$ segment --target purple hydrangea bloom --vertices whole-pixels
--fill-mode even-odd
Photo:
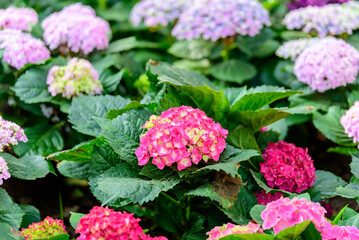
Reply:
[[[21,32],[20,30],[7,29],[0,32],[0,49],[4,49],[2,61],[19,70],[27,64],[32,63],[37,63],[44,60],[50,58],[50,52],[46,47],[43,41],[40,40],[33,37],[30,34]]]
[[[321,92],[341,86],[344,86],[349,83],[353,83],[357,76],[359,69],[359,52],[352,46],[341,39],[330,38],[326,38],[305,49],[295,61],[294,72],[298,79],[300,81],[310,86],[314,90]]]
[[[4,120],[0,115],[0,151],[1,153],[4,149],[4,148],[10,145],[17,145],[19,141],[20,142],[27,142],[28,140],[22,128],[16,124],[12,122]]]
[[[351,1],[353,0],[294,0],[289,3],[288,2],[288,6],[289,10],[292,10],[309,6],[324,6],[329,4],[333,4],[337,3],[340,4]]]
[[[321,40],[319,39],[321,38],[303,38],[301,39],[293,40],[285,42],[276,50],[276,55],[279,57],[286,59],[290,59],[293,61],[308,47]]]
[[[339,35],[343,33],[352,34],[355,29],[359,28],[359,4],[354,2],[349,2],[345,4],[331,4],[321,7],[310,6],[291,11],[284,17],[283,23],[289,30],[300,29],[304,32],[317,34],[320,37],[324,37],[328,35]]]
[[[6,162],[1,156],[0,158],[0,185],[4,184],[3,183],[3,179],[5,179],[5,180],[10,178],[11,176],[9,172],[8,171],[8,167]]]
[[[359,101],[356,101],[352,107],[341,117],[340,122],[349,138],[353,138],[353,142],[358,144],[359,140]]]
[[[90,53],[95,49],[101,50],[107,48],[109,44],[108,36],[111,32],[108,22],[96,16],[94,10],[90,7],[77,3],[65,7],[62,11],[54,13],[47,17],[41,24],[45,34],[43,36],[45,41],[51,50],[59,48],[62,53],[66,53],[70,51],[74,53],[79,53],[86,55]]]
[[[134,26],[138,26],[143,21],[146,26],[151,27],[155,27],[158,25],[166,26],[169,23],[179,18],[181,14],[189,5],[190,1],[186,0],[143,0],[134,6],[131,12],[130,19]]]
[[[185,11],[181,15],[171,34],[179,39],[196,39],[200,38],[209,39],[216,42],[219,39],[233,36],[237,34],[253,36],[257,35],[264,26],[265,25],[270,26],[269,12],[263,8],[259,2],[255,0],[202,0],[196,2]]]
[[[0,9],[0,29],[14,29],[26,31],[30,31],[32,26],[36,24],[38,21],[38,16],[36,12],[32,9],[26,8],[20,8],[10,7],[6,9]]]

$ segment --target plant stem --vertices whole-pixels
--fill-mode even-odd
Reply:
[[[63,204],[62,197],[62,192],[60,188],[59,193],[59,201],[60,215],[60,219],[63,220],[64,220]]]
[[[163,196],[175,204],[180,207],[180,203],[176,200],[166,193],[165,192],[161,192],[162,197]]]

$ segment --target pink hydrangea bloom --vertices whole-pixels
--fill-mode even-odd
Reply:
[[[1,156],[0,158],[0,185],[4,184],[3,183],[3,179],[5,179],[5,180],[10,178],[11,176],[9,172],[8,171],[8,167],[6,162]]]
[[[256,197],[259,205],[266,205],[270,202],[277,200],[284,196],[285,195],[281,192],[271,193],[266,193],[266,191],[264,190],[259,191],[261,192],[255,192],[254,194]]]
[[[19,70],[27,64],[32,63],[37,63],[46,59],[50,58],[50,53],[43,42],[39,39],[33,38],[30,34],[21,32],[20,30],[7,29],[0,32],[0,48],[4,50],[2,60],[11,66]]]
[[[349,138],[353,138],[353,142],[358,144],[359,140],[359,101],[356,101],[352,107],[350,107],[350,109],[346,111],[345,115],[344,115],[341,117],[340,122]]]
[[[49,71],[47,78],[48,89],[52,96],[56,96],[58,94],[62,94],[62,96],[69,99],[70,98],[82,94],[90,95],[101,94],[103,88],[99,79],[98,73],[91,64],[90,62],[84,59],[73,58],[69,61],[67,66],[53,66]]]
[[[354,82],[358,74],[359,68],[359,52],[352,46],[341,39],[327,38],[316,43],[305,49],[299,56],[295,62],[294,72],[298,79],[300,81],[310,86],[314,90],[321,92],[341,86],[346,86],[346,84]]]
[[[334,3],[338,3],[340,4],[353,0],[293,0],[289,3],[288,4],[288,8],[291,10],[309,6],[323,6]]]
[[[4,149],[4,148],[10,145],[17,145],[19,141],[20,142],[27,142],[28,140],[22,128],[16,124],[12,122],[4,120],[0,115],[0,151],[1,153]]]
[[[41,24],[45,34],[43,36],[45,41],[51,50],[59,48],[62,53],[66,53],[70,51],[74,53],[80,53],[86,55],[90,53],[95,49],[101,50],[107,48],[109,43],[108,36],[111,32],[108,22],[96,16],[94,10],[90,7],[77,3],[65,7],[62,11],[54,13],[47,17]]]
[[[225,141],[228,131],[222,128],[220,124],[216,123],[201,110],[186,106],[176,108],[172,108],[162,113],[160,117],[152,115],[143,127],[149,130],[140,137],[140,147],[134,152],[138,158],[139,165],[145,165],[152,157],[152,163],[156,165],[159,169],[163,169],[166,165],[170,167],[173,163],[177,163],[178,170],[182,170],[192,165],[192,163],[197,164],[203,159],[206,163],[210,158],[218,162],[220,154],[224,151],[225,145]]]
[[[143,230],[138,223],[141,220],[134,218],[132,212],[131,214],[124,212],[115,212],[114,210],[107,207],[100,207],[96,206],[90,210],[90,213],[81,218],[77,226],[76,233],[80,233],[80,237],[76,238],[79,240],[96,240],[100,239],[105,240],[148,240],[152,239],[163,240],[168,240],[164,237],[157,237],[153,238],[143,233]]]
[[[20,8],[10,7],[6,9],[0,9],[0,29],[13,29],[26,31],[30,31],[32,26],[36,24],[38,21],[38,16],[36,12],[32,9],[26,8]]]
[[[300,54],[308,47],[321,40],[319,39],[321,38],[301,38],[303,39],[298,39],[285,42],[276,50],[276,55],[279,57],[286,59],[290,59],[294,62]]]
[[[279,143],[269,143],[267,148],[263,152],[264,162],[260,163],[260,171],[266,180],[268,185],[272,188],[278,188],[286,191],[299,193],[306,189],[311,188],[315,181],[315,170],[313,161],[309,155],[307,149],[297,147],[293,144],[282,141],[277,142]]]
[[[319,203],[315,203],[303,198],[298,200],[295,196],[293,199],[285,198],[281,198],[275,201],[271,202],[267,204],[265,210],[261,213],[261,217],[264,221],[262,225],[264,229],[269,229],[273,228],[275,234],[281,231],[294,225],[298,224],[307,220],[312,220],[312,222],[320,232],[326,226],[327,222],[324,216],[326,211]]]
[[[324,200],[321,200],[320,204],[321,204],[323,208],[326,208],[324,209],[328,212],[325,215],[325,216],[327,219],[331,219],[331,218],[333,214],[333,207],[323,199]]]
[[[210,231],[205,234],[209,236],[206,240],[217,240],[225,236],[227,236],[233,234],[245,234],[256,233],[260,233],[264,234],[263,229],[260,228],[260,225],[256,224],[250,222],[248,225],[243,225],[245,226],[239,225],[234,225],[230,223],[224,225],[220,227],[216,227]]]
[[[67,232],[64,225],[62,220],[60,220],[54,219],[50,217],[46,217],[43,221],[36,223],[31,224],[28,228],[22,230],[21,235],[27,240],[43,239],[47,239],[53,236],[57,236],[58,235],[67,233]]]
[[[322,238],[324,240],[355,240],[359,239],[359,231],[356,227],[352,226],[343,226],[331,225],[329,221],[322,231],[321,230]]]

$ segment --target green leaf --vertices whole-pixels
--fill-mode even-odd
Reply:
[[[277,189],[273,189],[271,188],[267,185],[265,180],[262,174],[259,173],[252,170],[250,170],[253,177],[255,181],[258,185],[258,186],[266,191],[266,193],[271,192],[280,192],[284,193],[288,195],[292,195],[292,193],[282,190]]]
[[[229,101],[230,103],[231,108],[234,104],[235,103],[245,95],[247,94],[247,88],[245,85],[244,87],[236,88],[227,88],[223,90],[225,95]]]
[[[54,159],[58,161],[68,161],[83,162],[87,162],[91,160],[91,156],[93,151],[94,144],[98,141],[100,140],[96,139],[94,140],[82,143],[77,145],[71,149],[58,152],[52,154],[47,157],[48,158]]]
[[[61,161],[57,166],[57,168],[61,175],[72,178],[81,179],[88,179],[89,175],[88,170],[89,172],[89,163],[87,162],[81,162],[65,161]]]
[[[71,215],[69,220],[72,227],[75,229],[77,228],[77,225],[82,217],[83,217],[87,214],[72,212],[70,212]]]
[[[257,73],[257,71],[255,67],[251,64],[250,63],[243,60],[230,60],[221,63],[211,68],[211,74],[216,78],[224,81],[233,82],[240,84],[247,80],[252,79]]]
[[[315,172],[316,178],[315,182],[313,186],[313,189],[320,192],[322,196],[327,198],[335,196],[336,188],[340,186],[343,186],[347,183],[339,177],[330,172],[325,171],[321,170],[316,170]]]
[[[104,89],[103,94],[105,94],[110,93],[115,91],[118,85],[121,81],[124,73],[125,71],[123,68],[122,70],[116,73],[117,74],[111,74],[113,73],[109,70],[103,72],[100,76],[100,80],[102,84]]]
[[[168,50],[169,53],[177,57],[186,59],[197,60],[204,58],[209,57],[211,53],[211,50],[214,46],[212,42],[200,39],[196,39],[198,40],[183,41],[179,41],[174,43]]]
[[[45,239],[39,239],[42,240],[69,240],[69,235],[67,234],[60,234],[62,235],[53,236],[49,238]]]
[[[262,218],[261,217],[261,213],[265,210],[266,206],[264,205],[258,205],[258,204],[254,206],[250,211],[250,215],[254,221],[255,221],[260,224],[264,223],[263,222]]]
[[[169,201],[165,198],[161,196],[160,196],[157,201],[156,203],[158,214],[156,214],[155,221],[157,225],[158,225],[166,231],[168,232],[175,233],[179,235],[184,232],[184,229],[182,225],[182,220],[181,209],[178,205],[171,201]]]
[[[348,98],[349,107],[353,106],[356,101],[359,101],[359,90],[355,90],[351,92]]]
[[[344,186],[339,186],[336,190],[335,194],[345,198],[352,198],[358,200],[359,198],[359,183],[349,183],[349,184],[343,187]]]
[[[333,148],[328,148],[327,151],[329,153],[334,152],[332,153],[337,153],[350,156],[355,153],[358,152],[358,148],[354,147],[331,147]]]
[[[303,239],[304,240],[322,240],[321,233],[318,231],[313,223],[310,223],[309,225],[301,235],[301,236]]]
[[[332,225],[338,225],[338,224],[342,217],[348,205],[347,205],[343,207],[337,215],[331,222]]]
[[[164,179],[164,178],[169,176],[174,173],[173,169],[171,168],[165,168],[161,170],[159,170],[157,166],[152,164],[146,164],[139,174],[143,176],[150,177],[148,178],[155,179]]]
[[[340,222],[340,225],[343,226],[356,226],[354,227],[359,228],[359,216],[357,213],[356,215],[349,218]]]
[[[119,109],[124,107],[131,101],[120,96],[104,95],[106,96],[79,96],[73,99],[70,110],[69,121],[73,124],[73,128],[82,133],[93,136],[99,137],[101,129],[99,125],[94,118],[106,118],[107,112],[111,109]]]
[[[230,235],[220,238],[220,240],[274,240],[274,236],[273,236],[266,234],[261,234],[258,233],[254,234],[234,234]]]
[[[92,176],[95,176],[101,174],[113,166],[121,162],[120,161],[119,156],[115,153],[111,146],[105,141],[98,143],[94,146],[93,153],[90,160],[89,165],[90,168],[88,173]]]
[[[129,37],[121,39],[111,42],[109,46],[106,51],[108,53],[115,53],[130,50],[136,48],[151,48],[155,49],[162,48],[162,44],[153,42],[145,41],[138,41],[135,36],[130,36],[132,37]]]
[[[116,118],[122,114],[129,111],[129,110],[133,109],[146,108],[152,110],[157,109],[155,108],[159,105],[157,103],[143,104],[137,101],[131,101],[126,107],[119,109],[112,109],[107,113],[107,117],[105,118],[112,120]]]
[[[282,37],[285,41],[294,40],[301,38],[311,38],[311,35],[307,33],[300,31],[285,31],[281,32],[281,39]]]
[[[41,221],[40,213],[38,209],[36,207],[29,205],[25,204],[21,204],[19,205],[21,209],[25,214],[22,219],[22,222],[20,228],[28,228],[28,226],[32,223],[36,223]]]
[[[303,222],[288,228],[281,231],[277,234],[275,236],[275,240],[296,240],[302,232],[304,232],[311,222],[311,220],[308,220]]]
[[[1,198],[0,205],[0,223],[6,223],[10,225],[12,227],[16,229],[20,228],[21,223],[24,215],[25,214],[17,204],[15,204],[7,193],[3,188],[0,188],[0,200]]]
[[[5,223],[0,223],[0,233],[1,239],[6,240],[22,240],[24,239],[19,233],[19,236],[14,235],[13,231],[10,225],[9,225]]]
[[[227,137],[227,141],[233,145],[242,149],[252,149],[259,150],[259,148],[257,144],[257,142],[254,136],[254,132],[250,129],[245,127],[242,125],[238,125],[234,130],[230,131],[228,136]]]
[[[352,161],[350,165],[351,171],[351,172],[355,177],[359,178],[359,152],[357,152],[352,154]]]

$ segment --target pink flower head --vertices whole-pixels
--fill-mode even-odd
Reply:
[[[3,179],[5,179],[5,180],[10,178],[11,176],[9,172],[8,171],[8,167],[6,162],[1,156],[0,158],[0,185],[4,184],[3,183]]]
[[[47,78],[48,89],[52,96],[56,96],[58,94],[62,94],[62,96],[69,99],[78,95],[83,94],[90,95],[101,94],[103,87],[100,82],[98,73],[91,64],[90,62],[84,59],[73,58],[69,61],[67,66],[53,66],[49,71]]]
[[[102,50],[108,47],[109,41],[108,36],[111,32],[108,22],[96,16],[94,11],[91,7],[83,5],[79,3],[75,3],[64,8],[62,11],[54,13],[43,20],[42,27],[45,31],[43,36],[45,41],[51,50],[58,48],[62,51],[66,52],[70,51],[74,53],[80,53],[87,55],[95,49]]]
[[[256,224],[250,222],[249,224],[244,226],[240,225],[234,225],[230,223],[224,225],[220,227],[216,227],[210,231],[205,234],[209,236],[207,240],[217,240],[223,237],[233,234],[242,234],[259,233],[264,234],[263,229],[260,228],[260,225]]]
[[[314,90],[321,92],[341,86],[345,86],[349,83],[353,83],[358,75],[359,67],[359,52],[352,46],[341,39],[328,38],[310,46],[303,51],[295,61],[294,72],[298,80],[310,86]]]
[[[279,143],[269,143],[267,148],[263,152],[263,158],[266,160],[260,164],[261,169],[260,170],[266,180],[268,185],[272,188],[278,188],[286,191],[299,193],[309,188],[311,188],[315,181],[315,170],[313,161],[309,155],[307,149],[297,147],[293,144],[282,141],[277,142]]]
[[[277,200],[284,196],[285,195],[281,192],[271,193],[266,193],[266,191],[264,190],[259,191],[261,192],[255,192],[254,194],[256,197],[259,205],[266,205],[270,202]]]
[[[60,220],[54,219],[50,217],[46,217],[43,221],[36,223],[31,224],[28,228],[22,230],[21,234],[26,240],[45,239],[62,234],[66,234],[67,232],[64,225],[62,220]]]
[[[4,149],[4,148],[10,145],[17,145],[19,141],[20,142],[27,142],[28,140],[22,128],[16,124],[12,122],[4,120],[0,115],[0,151],[1,153]]]
[[[10,7],[6,9],[0,9],[0,29],[13,29],[25,31],[30,31],[32,26],[36,24],[38,21],[38,16],[36,12],[32,9],[26,8],[20,8]]]
[[[11,66],[19,70],[27,64],[32,63],[37,63],[46,59],[50,58],[50,53],[43,42],[39,39],[33,38],[30,34],[21,32],[20,30],[8,29],[0,31],[0,48],[4,50],[2,60]]]
[[[300,38],[302,39],[291,40],[286,42],[282,45],[276,50],[276,55],[279,57],[286,59],[290,59],[294,62],[298,57],[305,49],[321,40],[320,38]]]
[[[317,6],[321,7],[326,5],[334,3],[338,3],[341,4],[345,2],[351,1],[353,0],[293,0],[288,4],[288,8],[291,10],[309,6]]]
[[[166,165],[170,167],[173,163],[177,163],[178,171],[191,166],[192,163],[197,164],[203,159],[206,163],[210,158],[218,162],[220,154],[224,151],[225,145],[225,141],[228,131],[222,128],[220,124],[213,121],[213,119],[207,117],[203,111],[186,106],[182,106],[178,108],[172,108],[162,113],[160,117],[152,115],[143,127],[149,130],[140,137],[140,147],[134,152],[138,158],[139,165],[145,165],[152,157],[152,163],[156,165],[159,169],[163,169]]]
[[[359,230],[354,226],[343,226],[331,225],[329,221],[322,231],[321,230],[322,239],[325,240],[355,240],[359,239]]]
[[[143,230],[138,223],[141,220],[134,218],[132,212],[131,214],[124,212],[115,212],[114,210],[107,207],[100,207],[96,206],[90,210],[90,213],[81,218],[77,226],[76,233],[80,233],[80,237],[76,238],[79,240],[99,240],[97,239],[106,240],[148,240],[152,239],[163,240],[168,240],[163,237],[152,238],[143,233]]]
[[[312,220],[312,222],[320,232],[324,228],[327,223],[327,221],[324,216],[327,211],[318,203],[311,202],[304,198],[300,199],[294,197],[293,199],[285,198],[281,198],[275,201],[271,202],[267,204],[265,210],[261,213],[261,217],[264,221],[262,225],[264,229],[269,229],[273,228],[275,234],[281,231],[294,225],[298,224],[307,220]]]
[[[359,140],[359,101],[356,101],[352,107],[348,110],[346,111],[345,115],[342,116],[340,120],[340,122],[349,138],[353,138],[353,142],[358,144]]]
[[[326,218],[329,219],[332,217],[333,213],[333,207],[323,199],[322,199],[320,203],[322,206],[327,212],[325,215]]]

